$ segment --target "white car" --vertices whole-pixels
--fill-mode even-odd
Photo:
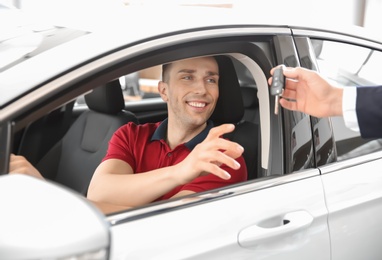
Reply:
[[[270,95],[267,82],[271,68],[279,64],[304,67],[315,70],[341,85],[381,85],[382,43],[357,30],[310,27],[302,25],[275,23],[257,23],[246,17],[234,16],[225,11],[220,14],[207,9],[168,10],[157,14],[141,13],[133,8],[118,23],[108,29],[90,33],[77,31],[76,36],[58,44],[51,44],[41,52],[27,54],[23,60],[3,69],[0,76],[0,259],[268,259],[312,259],[323,260],[382,259],[382,226],[379,221],[382,217],[382,153],[378,140],[365,140],[345,127],[342,118],[314,118],[304,114],[281,109],[274,115],[275,98]],[[125,209],[91,202],[86,199],[86,191],[94,170],[104,155],[108,140],[117,127],[129,121],[141,123],[160,121],[167,117],[166,105],[155,92],[161,64],[181,59],[205,55],[219,55],[225,62],[223,76],[228,83],[221,87],[220,104],[213,116],[216,123],[235,122],[237,130],[231,138],[244,146],[249,179],[245,182],[181,198],[151,203],[141,207]],[[23,155],[35,165],[48,180],[44,181],[21,174],[8,174],[8,166],[11,153]],[[123,91],[123,108],[116,109],[98,89],[113,90]],[[141,22],[148,17],[155,20],[155,24]]]

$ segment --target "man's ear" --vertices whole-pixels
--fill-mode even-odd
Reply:
[[[158,91],[160,95],[163,100],[163,101],[167,102],[168,100],[167,92],[168,84],[162,81],[159,81],[158,86]]]

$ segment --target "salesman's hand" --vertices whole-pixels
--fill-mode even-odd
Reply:
[[[338,116],[342,115],[342,97],[343,89],[332,85],[318,73],[314,71],[298,67],[294,68],[286,67],[283,71],[285,78],[286,76],[285,87],[281,100],[280,98],[280,105],[285,108],[291,110],[298,111],[309,114],[316,117]],[[268,82],[271,86],[272,78],[269,78]],[[275,68],[273,68],[271,72],[272,76]]]

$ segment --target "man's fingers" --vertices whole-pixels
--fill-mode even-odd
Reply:
[[[277,65],[277,66],[272,68],[270,72],[272,76],[274,72],[277,68],[278,68],[282,66],[285,68],[283,69],[290,68],[288,67],[287,67],[283,64],[279,64],[281,65]]]
[[[241,165],[232,157],[222,152],[218,151],[214,152],[209,154],[211,156],[209,161],[213,163],[218,166],[220,166],[223,164],[224,164],[233,169],[239,169]]]
[[[276,68],[281,67],[279,66],[284,66],[283,73],[285,77],[289,79],[296,80],[302,75],[302,71],[307,71],[306,69],[299,67],[286,67],[285,65],[281,64],[271,69],[270,73],[273,75]],[[272,78],[271,76],[268,80],[271,86]]]
[[[244,149],[242,146],[235,142],[222,138],[219,137],[213,141],[208,143],[208,148],[206,148],[206,149],[214,151],[221,151],[228,156],[235,159],[242,155],[243,151],[244,153]]]
[[[227,172],[217,165],[213,163],[207,163],[209,164],[205,164],[202,166],[204,170],[204,172],[208,173],[213,174],[225,180],[227,180],[231,178],[231,175]]]
[[[234,145],[230,145],[229,148],[225,149],[224,149],[223,153],[231,158],[236,159],[242,155],[244,151],[244,148],[236,143],[231,143]]]
[[[292,90],[288,88],[286,89],[284,89],[282,96],[284,98],[290,99],[291,100],[295,100],[296,98],[297,93],[296,92],[295,90]]]
[[[10,154],[9,172],[13,172],[14,170],[18,168],[20,163],[19,156],[13,155],[15,154]]]
[[[198,158],[198,168],[203,172],[207,172],[215,175],[223,179],[230,179],[231,176],[225,170],[220,167],[223,164],[231,168],[236,170],[240,168],[241,166],[235,159],[242,155],[244,149],[241,145],[226,139],[220,137],[223,135],[232,132],[236,127],[232,124],[222,124],[222,125],[212,128],[204,141],[196,146],[194,150],[195,158]]]
[[[236,143],[229,140],[227,140],[223,138],[220,137],[224,135],[224,134],[229,133],[233,131],[235,127],[233,124],[222,124],[222,125],[212,128],[203,143],[205,144],[209,143],[209,149],[213,149],[220,150],[229,151],[228,153],[232,155],[233,158],[236,158],[241,155],[244,150],[243,147]]]
[[[232,132],[235,128],[236,127],[232,124],[222,124],[222,125],[215,127],[214,127],[210,130],[208,135],[206,139],[207,140],[211,140],[217,138],[218,138],[223,135],[227,133],[228,133]]]
[[[286,99],[283,98],[279,100],[280,104],[283,108],[293,111],[296,111],[297,109],[297,103],[294,101],[289,101]]]
[[[298,80],[295,78],[298,76],[297,69],[299,69],[300,68],[296,68],[286,67],[284,66],[283,73],[285,77],[285,89],[291,89],[295,90],[296,89],[298,84]],[[269,77],[271,78],[268,78],[268,83],[270,87],[272,85],[273,77]],[[275,69],[283,65],[280,65],[271,69],[271,74],[273,75]]]

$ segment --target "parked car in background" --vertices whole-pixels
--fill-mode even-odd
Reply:
[[[305,114],[281,109],[278,115],[274,114],[274,97],[270,96],[267,82],[271,68],[277,65],[300,66],[318,71],[339,84],[381,84],[382,79],[374,64],[382,64],[382,43],[358,30],[310,27],[301,25],[277,23],[256,23],[249,17],[232,16],[228,11],[216,12],[209,9],[187,8],[164,13],[152,24],[139,21],[149,14],[132,9],[108,30],[90,32],[77,30],[75,36],[34,55],[27,54],[18,62],[0,70],[0,208],[0,258],[9,259],[308,259],[326,260],[381,259],[382,228],[378,220],[382,217],[382,153],[375,140],[366,140],[347,129],[340,118],[315,118]],[[222,60],[219,105],[212,116],[216,124],[229,122],[236,124],[236,132],[231,138],[243,146],[249,177],[247,181],[215,190],[127,209],[97,204],[86,199],[86,191],[95,168],[103,157],[109,137],[121,125],[133,120],[141,123],[161,121],[167,117],[166,104],[157,95],[155,86],[160,77],[160,68],[162,64],[182,59],[208,55],[220,56]],[[22,154],[37,167],[48,180],[44,181],[20,174],[8,174],[10,153]],[[105,93],[123,93],[124,107],[117,110]]]

